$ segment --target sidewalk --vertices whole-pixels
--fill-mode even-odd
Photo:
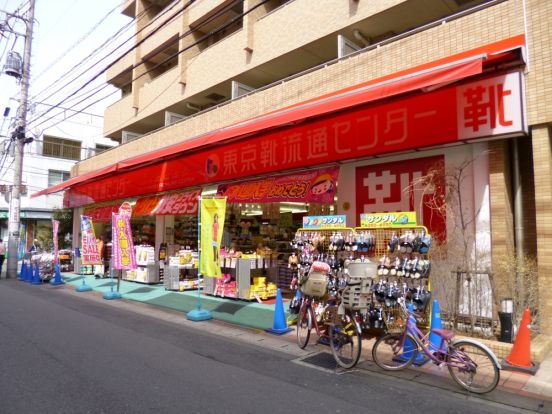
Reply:
[[[134,298],[124,296],[122,300],[109,301],[103,299],[101,290],[108,289],[107,279],[100,280],[96,291],[81,293],[76,292],[75,287],[82,278],[75,275],[64,275],[65,280],[72,281],[60,287],[43,286],[47,289],[61,289],[65,293],[148,316],[229,338],[235,339],[265,348],[281,352],[297,357],[297,362],[312,367],[339,373],[345,372],[337,367],[327,347],[314,344],[316,337],[315,333],[306,349],[302,350],[296,345],[295,330],[283,336],[276,336],[266,333],[263,328],[253,328],[233,323],[231,317],[225,316],[223,321],[214,314],[215,319],[210,321],[194,322],[187,320],[182,309],[170,304],[164,304],[160,301],[138,301]],[[540,412],[552,412],[552,351],[541,362],[538,372],[534,376],[519,372],[502,370],[500,383],[497,389],[483,398],[501,403],[506,403],[515,396],[528,397],[527,407],[519,407]],[[356,372],[374,372],[384,375],[391,375],[440,387],[445,383],[447,389],[461,391],[450,378],[448,371],[429,363],[419,367],[414,367],[400,373],[389,373],[381,371],[371,360],[371,341],[364,340],[361,362],[355,369]],[[258,313],[263,305],[245,302],[244,306]],[[179,297],[178,302],[184,301],[185,294],[174,292],[166,292],[167,295],[173,293]],[[273,306],[267,305],[264,310],[273,315]],[[128,282],[134,287],[134,291],[144,288],[139,285]],[[86,281],[89,285],[91,277]],[[241,301],[236,301],[237,307]]]

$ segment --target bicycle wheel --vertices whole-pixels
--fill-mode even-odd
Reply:
[[[298,317],[296,330],[297,336],[297,343],[300,348],[303,349],[306,347],[309,341],[312,325],[312,315],[310,306],[301,306]]]
[[[372,349],[372,354],[374,362],[381,368],[385,370],[400,370],[409,367],[414,361],[418,352],[414,338],[410,334],[406,334],[406,337],[403,342],[403,333],[396,334],[394,333],[390,333],[379,338],[375,343]],[[410,341],[411,346],[404,346],[409,343],[407,342]]]
[[[339,324],[331,325],[329,328],[330,348],[335,359],[338,365],[344,368],[349,369],[355,366],[358,362],[360,358],[362,349],[362,337],[360,328],[351,314],[348,313],[342,317]]]
[[[500,379],[500,372],[495,360],[489,352],[479,344],[468,341],[464,341],[460,340],[449,346],[447,359],[448,369],[450,374],[456,383],[468,391],[479,394],[487,393],[495,389]]]

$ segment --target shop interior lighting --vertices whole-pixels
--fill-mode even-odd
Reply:
[[[213,196],[217,194],[217,192],[218,186],[207,186],[209,187],[204,187],[202,191],[202,197],[207,196]]]

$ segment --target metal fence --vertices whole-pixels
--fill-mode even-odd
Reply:
[[[446,310],[441,312],[442,321],[445,326],[458,332],[462,332],[474,336],[489,338],[495,336],[499,328],[498,309],[498,304],[496,294],[494,287],[493,275],[490,271],[460,270],[451,271],[452,280],[456,282],[454,288],[453,302]]]

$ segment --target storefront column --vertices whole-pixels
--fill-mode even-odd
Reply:
[[[173,244],[174,242],[174,216],[165,216],[164,227],[164,241],[168,244]]]
[[[356,185],[355,177],[356,167],[352,164],[345,164],[340,167],[340,172],[338,177],[337,190],[338,201],[337,206],[337,214],[342,214],[346,215],[347,225],[349,227],[355,227],[357,216],[359,217],[362,212],[356,212]],[[353,183],[353,185],[347,185],[347,183]]]
[[[492,263],[499,263],[515,253],[513,234],[514,229],[513,222],[513,218],[512,201],[510,196],[511,190],[510,160],[509,155],[508,144],[505,140],[489,142],[489,175],[491,223]],[[495,275],[495,283],[498,289],[497,294],[499,300],[510,293],[504,290],[507,283],[505,276],[497,273]]]
[[[474,203],[474,209],[476,224],[475,230],[476,234],[477,264],[479,269],[490,268],[491,266],[490,256],[491,248],[491,238],[489,194],[489,186],[488,182],[489,166],[488,147],[486,143],[477,143],[472,146],[473,166],[472,173],[473,181]]]
[[[84,208],[80,207],[73,210],[73,215],[72,238],[72,249],[74,253],[75,249],[80,247],[80,241],[81,237],[80,226],[81,216],[83,213],[83,209]],[[74,266],[74,273],[80,273],[80,259],[75,255],[73,260]]]
[[[160,247],[161,243],[165,242],[165,216],[155,216],[155,250],[156,254],[158,254]]]
[[[537,253],[539,286],[539,297],[540,329],[543,334],[552,335],[552,294],[550,290],[552,283],[552,177],[551,134],[548,126],[532,127],[533,164],[534,168],[535,198],[536,220]]]

